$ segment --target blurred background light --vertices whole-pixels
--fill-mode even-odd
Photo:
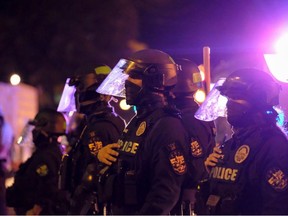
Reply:
[[[288,33],[286,33],[277,40],[279,41],[276,41],[275,46],[275,50],[277,53],[286,54],[288,57]]]
[[[201,103],[199,104],[203,103],[206,97],[206,94],[204,90],[200,89],[199,90],[198,89],[194,95],[194,98],[196,102]]]
[[[10,79],[10,83],[13,85],[17,85],[21,82],[21,78],[18,74],[14,74],[12,75],[11,75]]]
[[[122,99],[119,104],[120,108],[123,110],[129,110],[131,106],[129,104],[128,106],[125,99]]]
[[[264,54],[264,57],[268,67],[273,76],[278,80],[282,82],[288,83],[288,55],[278,54]]]
[[[273,76],[278,80],[282,82],[288,83],[288,32],[284,34],[279,38],[275,44],[275,48],[276,54],[264,54],[264,58],[269,69]]]

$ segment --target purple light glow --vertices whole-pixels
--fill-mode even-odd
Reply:
[[[273,76],[278,80],[282,82],[288,83],[288,63],[287,58],[288,60],[288,55],[280,54],[264,54],[264,57],[268,67]]]

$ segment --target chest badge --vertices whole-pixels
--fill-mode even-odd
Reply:
[[[146,128],[146,122],[145,121],[141,122],[141,123],[136,132],[136,136],[140,136],[145,132]]]
[[[245,161],[248,156],[250,151],[250,147],[247,145],[242,145],[236,152],[234,158],[235,162],[239,164]]]

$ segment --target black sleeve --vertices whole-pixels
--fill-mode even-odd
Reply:
[[[180,194],[183,181],[187,172],[187,167],[185,159],[187,150],[185,146],[187,139],[185,139],[186,135],[181,123],[177,119],[169,118],[165,118],[159,121],[155,128],[147,139],[148,149],[146,153],[151,155],[150,166],[149,168],[151,172],[151,186],[147,196],[145,202],[140,211],[140,214],[168,214],[178,201]]]
[[[284,214],[288,215],[288,205],[287,207],[288,199],[288,141],[283,137],[276,137],[274,136],[267,140],[265,146],[269,147],[268,149],[264,149],[261,153],[264,159],[261,163],[262,164],[261,171],[262,169],[260,182],[261,186],[261,195],[263,198],[263,203],[262,214],[272,214],[276,215]]]

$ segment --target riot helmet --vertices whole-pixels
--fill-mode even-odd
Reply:
[[[195,63],[188,59],[175,59],[176,62],[178,66],[177,69],[177,83],[175,87],[174,87],[172,91],[177,101],[178,99],[180,100],[184,98],[188,98],[193,97],[193,99],[197,102],[202,102],[205,98],[204,83],[203,83],[200,71],[198,67]],[[198,97],[198,96],[202,96],[203,97]]]
[[[120,97],[126,97],[127,104],[133,105],[137,105],[139,101],[145,98],[148,93],[150,98],[159,93],[164,93],[171,90],[175,85],[177,81],[176,72],[176,64],[172,58],[166,53],[159,50],[151,49],[147,49],[136,52],[126,59],[121,59],[118,63],[113,69],[109,75],[96,91],[103,94],[113,95]],[[128,80],[128,76],[131,79],[141,80],[141,84],[138,85],[138,87],[134,85]]]
[[[56,141],[58,137],[66,134],[66,120],[62,114],[53,109],[43,109],[37,113],[34,119],[35,120],[30,121],[29,124],[34,126],[35,127],[32,132],[33,134],[33,140],[36,146],[42,142],[51,142],[51,139],[56,139]]]
[[[190,60],[186,59],[175,59],[176,63],[178,64],[177,77],[177,82],[176,86],[172,90],[174,94],[188,94],[196,92],[198,89],[203,88],[203,84],[199,68],[198,67],[195,63]]]
[[[227,119],[230,124],[237,127],[241,127],[246,125],[252,120],[256,113],[262,113],[276,119],[277,113],[272,107],[279,104],[279,99],[280,85],[267,73],[263,71],[251,68],[237,70],[230,74],[226,79],[222,86],[218,87],[220,94],[227,97]]]
[[[101,103],[103,97],[98,93],[96,91],[97,88],[106,77],[112,69],[106,65],[100,65],[95,68],[87,73],[82,75],[78,75],[67,79],[66,84],[63,91],[59,105],[57,110],[63,112],[76,111],[76,110],[80,113],[89,114],[88,110],[92,109],[90,105],[94,105],[97,103]]]

